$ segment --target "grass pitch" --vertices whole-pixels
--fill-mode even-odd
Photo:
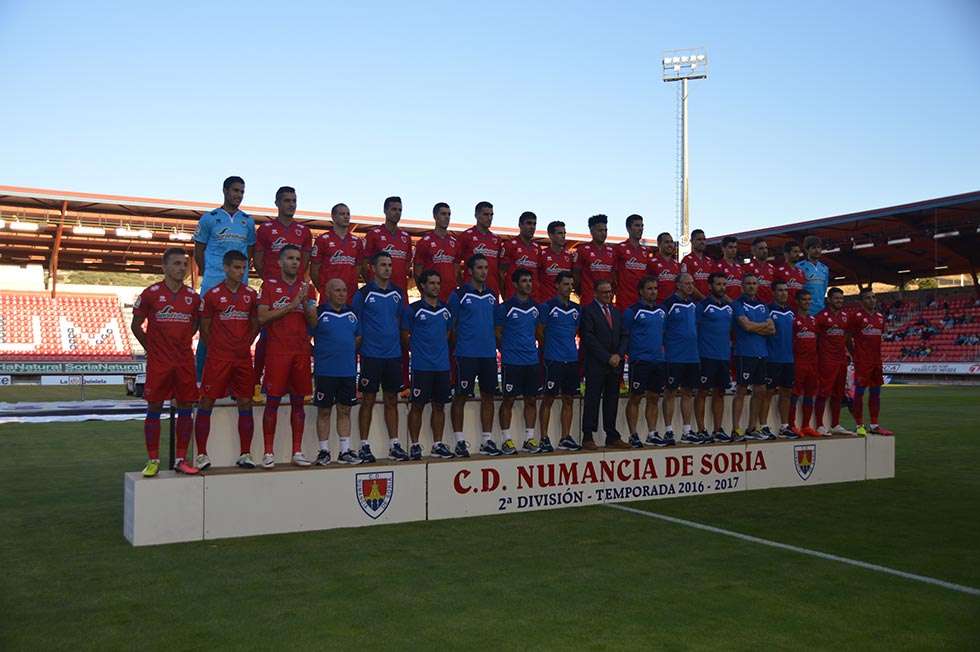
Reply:
[[[140,423],[94,423],[0,426],[0,649],[203,649],[208,647],[385,648],[758,649],[869,649],[976,648],[980,639],[980,597],[663,522],[601,506],[501,516],[360,528],[134,549],[122,537],[122,472],[140,468],[144,457]],[[884,423],[898,432],[896,479],[630,503],[634,507],[980,588],[980,476],[977,471],[980,394],[976,388],[888,387],[883,396]]]

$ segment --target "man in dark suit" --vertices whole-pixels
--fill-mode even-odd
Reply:
[[[598,427],[599,408],[602,404],[603,428],[606,435],[605,447],[620,449],[629,449],[616,429],[619,387],[623,371],[623,358],[628,346],[628,339],[622,335],[622,315],[612,304],[613,291],[609,280],[597,281],[594,290],[596,299],[590,304],[583,307],[581,326],[581,342],[584,353],[584,369],[586,385],[582,418],[583,434],[583,448],[596,451],[597,447],[593,437]]]

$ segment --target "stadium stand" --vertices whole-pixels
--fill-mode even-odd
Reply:
[[[902,299],[881,300],[880,309],[886,318],[887,328],[882,337],[882,359],[887,362],[915,361],[920,362],[965,362],[980,361],[980,300],[969,294],[947,294],[939,296],[925,290]]]

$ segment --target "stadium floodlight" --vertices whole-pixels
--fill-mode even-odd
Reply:
[[[13,231],[24,232],[37,232],[40,227],[39,223],[15,221],[9,224],[9,229]]]
[[[908,237],[904,237],[902,238],[897,238],[888,240],[887,243],[889,245],[894,245],[910,243],[912,238]]]
[[[912,271],[909,269],[904,269],[902,270],[898,270],[897,273],[902,274],[910,273]]]
[[[961,233],[957,230],[952,231],[936,233],[933,237],[936,239],[941,239],[949,237],[954,237],[959,235]]]
[[[947,265],[942,265],[938,266],[935,266],[934,269],[937,270],[941,270],[948,269],[949,266]]]
[[[153,235],[151,231],[146,229],[136,230],[124,227],[120,227],[115,230],[115,236],[123,238],[152,239]]]
[[[100,227],[85,226],[80,224],[72,227],[72,233],[75,235],[104,236],[106,233],[105,229]]]
[[[875,246],[874,243],[870,242],[867,242],[863,243],[853,244],[852,249],[856,250],[861,249],[870,248]]]
[[[5,220],[0,219],[0,229],[1,229],[5,228],[7,223],[6,222]]]
[[[686,253],[690,242],[689,172],[688,163],[688,124],[687,114],[688,80],[707,78],[708,68],[708,60],[704,47],[679,50],[665,51],[662,56],[662,81],[667,82],[681,81],[680,93],[681,141],[681,174],[679,182],[680,190],[680,212],[678,225],[680,244],[680,254]]]
[[[826,254],[833,253],[837,253],[841,251],[840,246],[829,249],[824,249],[823,248],[822,253]]]
[[[842,280],[846,280],[846,276],[837,276],[832,280],[838,281]]]
[[[190,234],[182,231],[178,231],[174,230],[169,234],[169,240],[173,241],[177,241],[186,242],[191,241],[193,236]]]

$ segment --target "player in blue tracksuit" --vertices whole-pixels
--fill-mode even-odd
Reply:
[[[656,304],[658,283],[656,276],[644,276],[637,284],[638,300],[623,313],[623,336],[628,337],[629,389],[630,394],[626,408],[626,418],[630,433],[628,444],[635,448],[642,448],[643,444],[638,433],[639,404],[646,397],[645,417],[648,433],[646,439],[647,444],[663,446],[664,442],[657,431],[658,404],[666,382],[666,365],[663,344],[665,311]]]
[[[810,292],[812,299],[808,315],[814,316],[825,308],[825,298],[829,284],[830,277],[828,266],[819,260],[822,253],[822,243],[819,237],[811,235],[805,238],[803,244],[805,259],[797,263],[797,267],[804,272],[805,280],[803,288]]]
[[[686,443],[701,443],[692,431],[693,392],[699,387],[699,360],[693,278],[690,274],[684,273],[678,276],[676,293],[665,300],[662,307],[665,313],[664,347],[667,366],[667,389],[664,400],[665,445],[675,444],[672,424],[674,413],[674,399],[679,388],[681,393],[681,410]]]
[[[540,453],[539,443],[534,436],[536,417],[536,400],[540,390],[541,374],[536,336],[539,309],[531,297],[533,289],[533,275],[527,269],[517,268],[511,275],[514,291],[510,299],[497,306],[495,316],[495,330],[501,355],[502,400],[499,411],[499,422],[502,433],[501,453],[514,454],[517,450],[510,432],[513,405],[517,396],[523,396],[525,433],[522,450],[531,453]]]
[[[500,455],[501,451],[492,439],[493,399],[497,389],[496,339],[494,326],[495,312],[497,303],[496,294],[486,286],[489,266],[485,255],[474,254],[465,262],[471,277],[470,282],[456,288],[449,300],[449,309],[452,314],[455,339],[456,385],[451,410],[452,427],[458,440],[463,434],[465,401],[475,395],[475,384],[479,381],[481,406],[480,411],[482,434],[481,454],[493,456]]]
[[[736,442],[746,439],[775,439],[775,434],[771,432],[766,424],[768,415],[764,414],[768,402],[765,398],[765,377],[768,352],[766,337],[774,333],[774,326],[768,314],[767,306],[757,299],[758,279],[754,274],[746,274],[743,278],[742,295],[732,303],[735,335],[734,357],[736,378],[736,393],[733,402],[733,437]],[[752,390],[749,408],[748,427],[743,436],[740,426],[745,394],[750,386]]]
[[[731,339],[733,319],[732,308],[726,294],[727,274],[715,272],[708,275],[709,295],[699,303],[697,308],[698,344],[700,359],[700,387],[695,402],[695,412],[699,430],[698,434],[705,443],[712,441],[731,442],[731,436],[723,429],[724,394],[730,383]],[[712,396],[711,407],[714,431],[708,436],[705,424],[705,405],[709,392]]]
[[[793,346],[794,342],[794,332],[795,314],[788,304],[789,292],[785,280],[773,281],[774,303],[768,306],[768,315],[774,326],[775,333],[767,337],[767,349],[766,380],[768,393],[764,413],[768,415],[772,397],[779,395],[778,405],[781,427],[777,434],[781,438],[798,439],[799,435],[791,429],[789,421],[790,403],[790,396],[795,383]]]
[[[558,449],[575,451],[582,447],[570,436],[573,412],[572,398],[578,394],[581,380],[576,339],[579,328],[581,313],[580,306],[569,299],[575,282],[571,271],[560,271],[555,278],[556,296],[539,306],[539,321],[537,329],[537,336],[543,352],[544,380],[543,394],[539,411],[540,419],[540,434],[539,447],[542,452],[550,452],[554,450],[548,435],[551,409],[555,396],[560,396],[562,401],[560,417],[561,433]]]

